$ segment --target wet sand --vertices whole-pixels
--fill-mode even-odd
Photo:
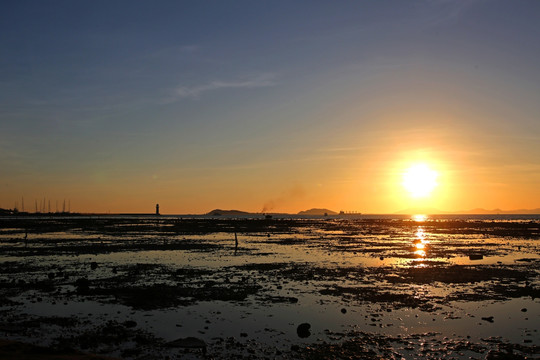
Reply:
[[[254,219],[147,217],[0,218],[0,337],[12,341],[20,341],[60,353],[82,352],[129,359],[194,358],[364,358],[368,359],[393,358],[532,358],[540,356],[540,280],[539,221],[535,219],[437,219],[420,222],[404,219]]]

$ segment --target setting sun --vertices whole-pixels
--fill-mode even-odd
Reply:
[[[438,184],[437,181],[438,173],[425,164],[421,163],[422,164],[416,164],[408,168],[403,175],[403,185],[412,197],[417,198],[428,197]]]

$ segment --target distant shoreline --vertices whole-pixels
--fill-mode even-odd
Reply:
[[[352,214],[322,215],[293,214],[287,213],[265,213],[223,214],[219,215],[211,214],[167,214],[141,213],[0,213],[0,218],[62,218],[85,217],[142,217],[159,219],[160,218],[169,218],[173,217],[180,218],[223,219],[257,219],[271,220],[294,219],[345,219],[408,219],[412,218],[416,215],[426,215],[427,220],[445,219],[452,218],[476,218],[483,219],[491,217],[500,218],[515,218],[540,217],[540,213],[441,213],[437,214],[415,213],[382,213],[378,214],[374,213]]]
[[[324,208],[314,208],[296,213],[276,212],[252,212],[237,210],[215,209],[205,213],[197,214],[167,214],[163,213],[159,214],[153,213],[128,213],[122,212],[118,213],[66,212],[22,212],[15,209],[4,209],[0,208],[0,216],[26,216],[41,217],[60,216],[62,217],[71,216],[167,216],[212,217],[303,217],[348,218],[382,216],[386,217],[391,216],[404,216],[423,215],[440,217],[443,216],[457,216],[468,215],[472,216],[491,215],[540,215],[540,208],[530,209],[519,209],[511,210],[493,209],[491,210],[479,208],[468,210],[450,212],[432,208],[411,208],[391,213],[343,212],[345,211],[337,212]]]

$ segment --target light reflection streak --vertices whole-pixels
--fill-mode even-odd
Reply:
[[[415,234],[415,239],[413,243],[414,244],[413,248],[413,252],[415,256],[416,257],[425,258],[427,255],[427,251],[429,247],[429,242],[430,241],[426,240],[426,235],[423,227],[419,226]]]

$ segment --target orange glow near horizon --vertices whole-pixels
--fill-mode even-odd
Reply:
[[[421,139],[413,137],[414,144],[394,145],[384,142],[375,145],[373,152],[343,150],[344,156],[325,156],[320,159],[291,159],[287,161],[268,163],[262,170],[250,168],[187,171],[182,169],[165,169],[153,172],[158,176],[126,175],[93,177],[83,174],[70,178],[68,182],[41,182],[38,190],[30,177],[13,184],[9,192],[3,193],[0,199],[0,208],[22,208],[23,197],[26,211],[33,211],[36,203],[46,197],[55,209],[56,201],[71,200],[71,211],[87,213],[153,213],[157,202],[163,214],[203,214],[217,208],[256,212],[268,207],[267,212],[295,213],[312,208],[324,208],[333,211],[356,211],[366,214],[432,214],[478,208],[495,209],[537,208],[540,194],[535,177],[518,177],[521,170],[510,167],[506,172],[494,173],[497,168],[487,162],[477,163],[474,157],[455,151],[442,140],[421,143]],[[426,217],[412,216],[412,220],[421,223]],[[424,138],[435,139],[435,135],[422,133]],[[217,171],[220,181],[211,175]],[[320,172],[320,168],[336,170]],[[424,187],[431,190],[425,193]]]

